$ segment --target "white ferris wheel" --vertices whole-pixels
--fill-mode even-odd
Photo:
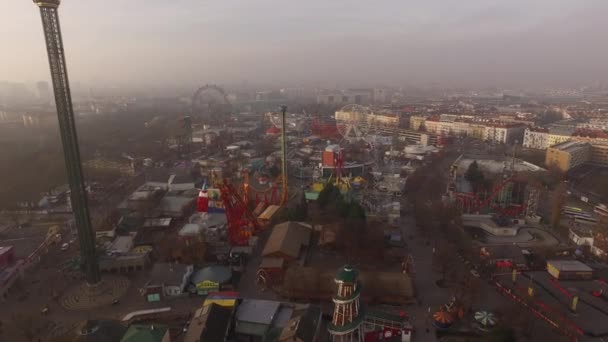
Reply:
[[[365,140],[370,129],[369,118],[373,113],[369,107],[353,104],[342,107],[336,114],[336,122],[337,128],[343,139],[351,141]]]

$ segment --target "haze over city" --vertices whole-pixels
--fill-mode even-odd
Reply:
[[[205,1],[201,0],[153,1],[133,0],[83,1],[67,0],[62,3],[61,22],[72,81],[89,84],[146,86],[152,84],[176,85],[206,83],[238,83],[244,81],[273,84],[343,86],[436,83],[458,86],[480,86],[497,85],[525,87],[574,85],[586,82],[603,81],[608,78],[608,46],[604,43],[608,25],[604,15],[608,12],[608,2],[600,0],[570,1],[566,0],[512,1],[303,1],[295,3],[280,1]],[[0,41],[11,48],[0,56],[0,80],[20,82],[49,79],[39,20],[29,1],[12,0],[4,4],[0,19]]]
[[[236,0],[4,0],[0,14],[0,265],[0,341],[99,342],[442,342],[605,342],[608,337],[608,89],[607,0],[467,1],[318,0],[298,1]]]

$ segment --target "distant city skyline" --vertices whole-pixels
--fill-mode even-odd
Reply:
[[[94,2],[64,0],[61,5],[60,16],[70,76],[74,83],[143,87],[149,86],[180,87],[188,84],[223,83],[237,84],[245,80],[252,83],[295,85],[407,85],[435,83],[456,86],[560,86],[608,80],[608,47],[603,43],[608,24],[604,17],[608,10],[608,2],[600,0],[572,1],[565,0],[440,2],[386,1],[381,3],[365,1],[310,1],[294,4],[277,1],[252,1],[238,0],[221,2],[186,0],[175,1],[113,0]],[[31,1],[12,1],[4,5],[0,20],[0,39],[10,52],[0,55],[0,78],[7,81],[32,83],[49,80],[42,30],[36,7]]]

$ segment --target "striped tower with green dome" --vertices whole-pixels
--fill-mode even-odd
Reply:
[[[340,342],[363,341],[363,335],[361,329],[361,325],[364,319],[364,313],[359,300],[362,287],[358,279],[358,272],[352,265],[346,265],[339,269],[334,280],[337,286],[337,294],[332,298],[335,305],[332,321],[328,326],[328,330],[331,335],[334,342]]]

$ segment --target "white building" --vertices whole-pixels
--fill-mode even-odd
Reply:
[[[552,146],[571,140],[572,129],[562,128],[551,128],[547,129],[535,128],[526,128],[524,134],[523,147],[535,149],[546,149]]]
[[[419,130],[420,126],[424,126],[426,118],[425,116],[413,115],[411,116],[410,117],[410,124],[409,128],[413,130]]]
[[[593,118],[588,121],[589,122],[583,123],[579,123],[577,124],[577,128],[591,129],[602,130],[608,130],[608,119],[602,118]]]
[[[524,137],[522,145],[526,148],[537,149],[546,149],[548,146],[548,137],[549,133],[548,130],[542,130],[536,129],[526,128],[524,133]]]
[[[569,232],[569,238],[577,245],[581,246],[585,245],[589,246],[593,246],[594,242],[594,239],[592,234],[591,231],[585,231],[581,229],[570,229]]]
[[[496,124],[492,123],[486,125],[484,132],[483,140],[489,141],[494,143],[507,144],[511,144],[517,141],[522,141],[524,133],[525,127],[524,125],[511,124]]]

